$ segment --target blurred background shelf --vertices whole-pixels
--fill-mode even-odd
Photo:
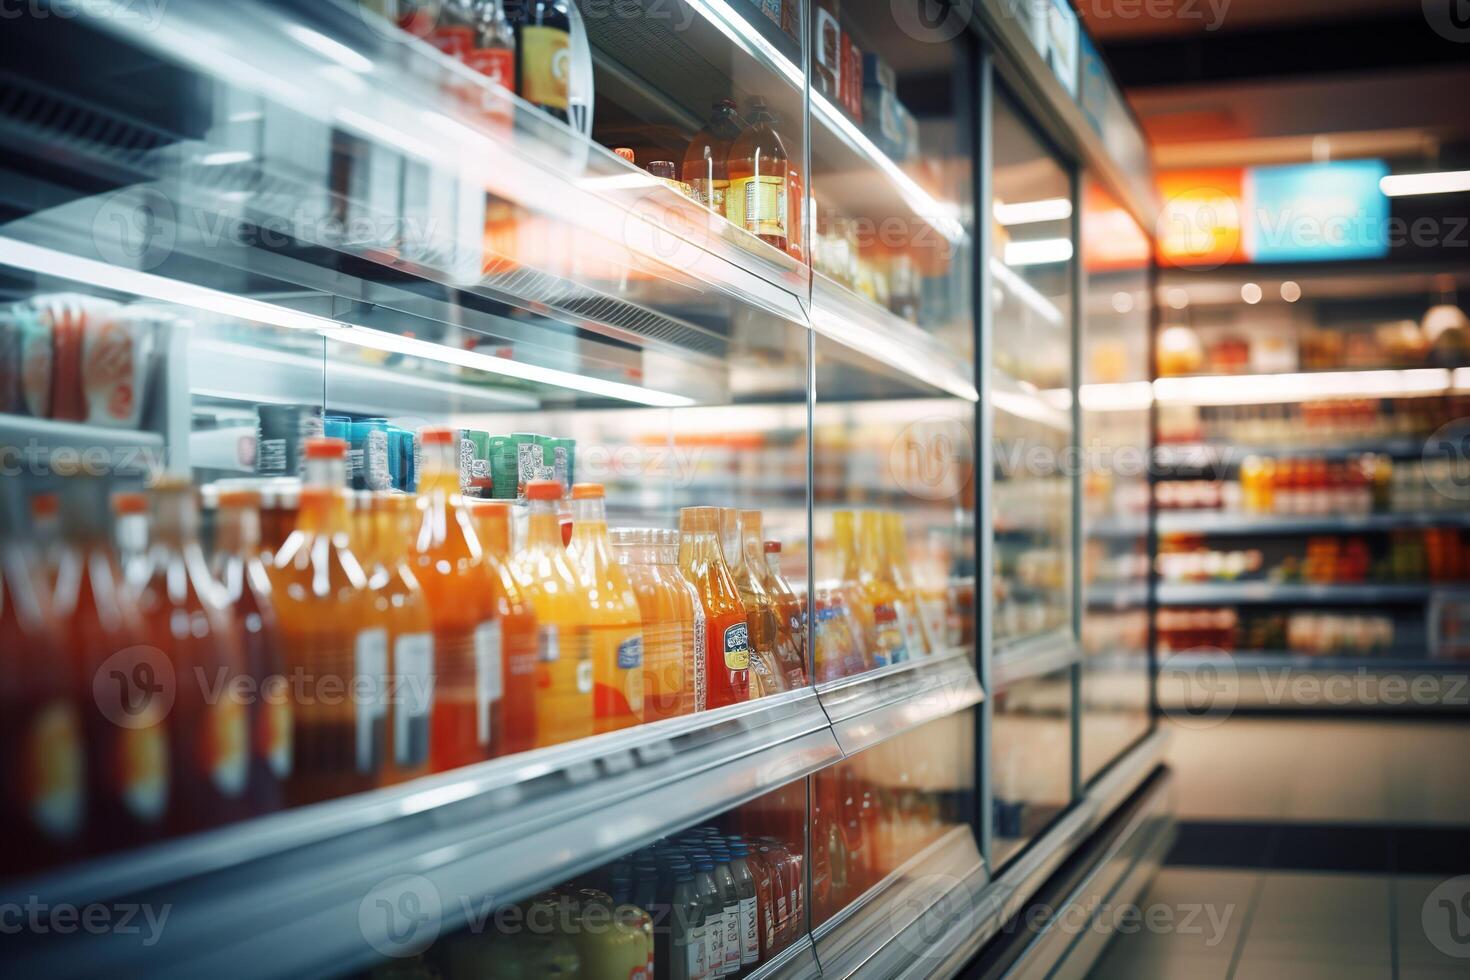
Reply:
[[[1328,515],[1276,515],[1242,514],[1213,511],[1160,511],[1157,516],[1157,529],[1160,534],[1249,535],[1334,534],[1432,527],[1470,528],[1470,512],[1446,511]]]
[[[980,703],[984,698],[969,650],[957,649],[938,655],[918,658],[819,686],[822,705],[831,719],[833,731],[845,755],[850,755],[929,722]]]
[[[1257,582],[1213,582],[1209,583],[1160,583],[1157,588],[1157,600],[1160,605],[1228,604],[1237,603],[1364,605],[1423,602],[1435,586],[1425,583],[1358,583],[1324,584]]]

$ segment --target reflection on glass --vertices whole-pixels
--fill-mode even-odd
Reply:
[[[1133,218],[1095,182],[1086,185],[1082,221],[1086,330],[1082,339],[1081,418],[1085,465],[1083,484],[1082,646],[1087,659],[1082,677],[1081,774],[1087,781],[1148,731],[1149,683],[1146,586],[1148,577],[1147,533],[1148,487],[1146,463],[1150,434],[1149,399],[1118,397],[1132,391],[1146,391],[1149,381],[1148,337],[1150,328],[1149,240]]]
[[[974,715],[967,712],[946,717],[866,750],[812,776],[812,911],[814,928],[829,919],[948,832],[967,821],[974,789],[973,742]]]
[[[1024,680],[995,693],[992,732],[993,839],[991,860],[994,867],[1000,868],[1040,833],[1070,804],[1071,796],[1072,726],[1072,673],[1069,669],[1046,676]]]
[[[997,93],[994,109],[994,254],[990,260],[994,343],[991,373],[995,439],[995,479],[992,505],[996,553],[993,637],[998,643],[1063,629],[1071,623],[1070,594],[1072,472],[1068,465],[1073,437],[1068,390],[1071,382],[1072,183],[1068,173],[1033,133],[1006,97]]]
[[[685,829],[517,903],[497,905],[494,895],[439,896],[445,908],[474,910],[469,926],[458,932],[394,951],[398,955],[362,975],[376,979],[413,977],[472,980],[480,978],[613,977],[709,977],[747,974],[774,958],[808,930],[804,823],[807,809],[807,786],[799,780],[706,822]]]

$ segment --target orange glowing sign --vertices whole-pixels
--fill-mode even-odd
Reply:
[[[1243,246],[1245,172],[1240,167],[1203,170],[1165,172],[1158,175],[1157,183],[1162,204],[1156,232],[1158,256],[1161,264],[1198,268],[1248,261]]]

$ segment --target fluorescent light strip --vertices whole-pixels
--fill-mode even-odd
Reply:
[[[806,86],[802,70],[784,56],[779,50],[756,31],[751,30],[744,16],[722,0],[686,0],[687,4],[700,13],[702,17],[748,54],[775,66],[798,88]]]
[[[654,407],[683,407],[697,404],[692,398],[441,345],[331,319],[136,270],[132,270],[0,236],[0,263],[40,274],[60,277],[95,287],[204,310],[231,317],[284,328],[310,331],[325,337],[366,348],[399,353],[527,381]]]
[[[1021,266],[1043,264],[1054,264],[1069,261],[1073,255],[1073,247],[1071,241],[1065,238],[1053,238],[1028,241],[1018,241],[1007,242],[1004,247],[1004,264],[1008,266]]]
[[[1000,260],[992,257],[989,266],[992,276],[1035,312],[1048,322],[1055,326],[1062,325],[1064,318],[1062,312],[1049,300]]]
[[[1003,226],[1010,226],[1051,221],[1064,220],[1072,215],[1072,202],[1065,198],[1052,198],[1009,204],[998,201],[993,206],[994,217]]]
[[[1380,178],[1379,188],[1387,196],[1392,197],[1424,195],[1470,191],[1470,170],[1390,175]]]
[[[284,31],[294,39],[352,72],[365,75],[373,71],[374,63],[351,48],[317,31],[299,24],[285,25]]]
[[[1083,410],[1101,412],[1116,411],[1147,410],[1154,400],[1153,385],[1147,381],[1083,384],[1079,390],[1079,399]]]
[[[1154,381],[1154,394],[1161,404],[1191,405],[1198,406],[1285,403],[1296,403],[1318,398],[1345,397],[1389,397],[1439,394],[1450,390],[1453,376],[1447,368],[1418,369],[1177,378],[1162,378]]]

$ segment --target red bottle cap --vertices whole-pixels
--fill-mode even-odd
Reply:
[[[337,438],[327,437],[314,437],[307,440],[305,444],[305,458],[310,459],[345,459],[348,447],[345,441]]]
[[[525,489],[526,497],[533,500],[559,500],[562,496],[562,486],[559,481],[551,480],[534,480],[527,482]]]
[[[603,499],[605,495],[605,490],[603,485],[595,483],[577,483],[572,486],[571,493],[572,499]]]
[[[420,430],[420,439],[423,445],[448,445],[453,443],[453,430],[442,427],[427,427]]]

